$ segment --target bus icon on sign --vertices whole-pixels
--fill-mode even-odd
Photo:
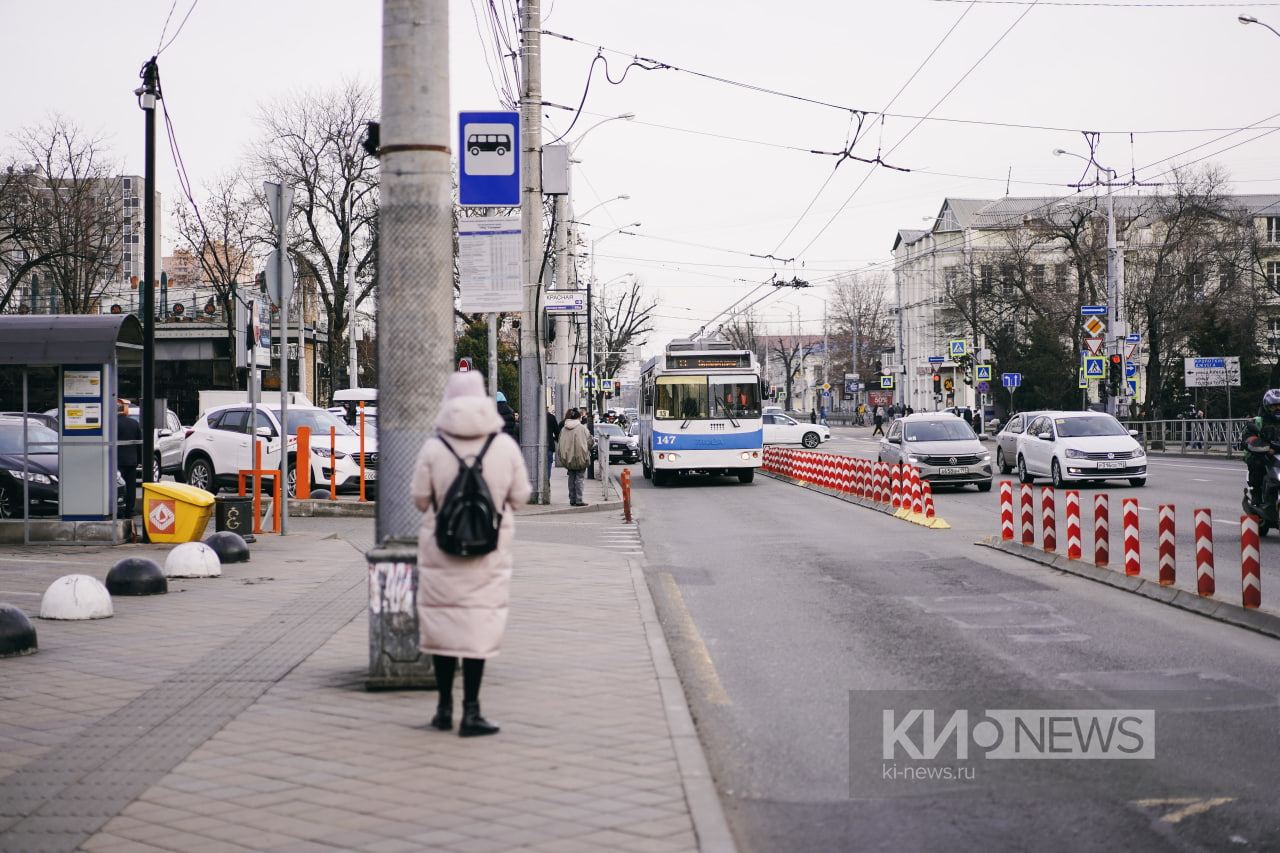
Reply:
[[[475,122],[466,124],[463,130],[466,142],[462,168],[467,175],[487,175],[494,176],[513,175],[516,171],[516,157],[512,156],[512,140],[515,133],[515,125],[503,123]]]
[[[467,143],[469,152],[473,157],[489,151],[496,153],[499,157],[503,156],[510,150],[511,144],[510,136],[506,134],[469,134]]]

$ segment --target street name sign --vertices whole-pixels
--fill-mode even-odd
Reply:
[[[1198,358],[1184,358],[1184,378],[1186,387],[1208,387],[1241,386],[1239,357],[1218,357]]]
[[[544,308],[547,313],[583,313],[585,309],[585,291],[546,291],[544,295]]]

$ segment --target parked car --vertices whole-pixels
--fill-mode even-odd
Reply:
[[[0,412],[0,417],[15,417],[20,418],[24,416],[40,423],[48,428],[57,432],[59,428],[59,423],[57,415],[57,409],[50,412],[40,413],[6,412]]]
[[[767,412],[762,415],[763,421],[763,444],[800,444],[807,448],[813,449],[831,438],[831,431],[827,425],[802,422],[785,414]]]
[[[993,477],[990,452],[980,441],[968,423],[952,414],[935,412],[909,415],[892,421],[880,443],[878,461],[894,464],[907,464],[916,468],[922,480],[928,480],[932,487],[974,485],[981,493],[992,489]]]
[[[995,439],[997,445],[996,452],[996,464],[1001,474],[1009,474],[1017,466],[1017,447],[1018,441],[1028,425],[1037,415],[1046,413],[1042,411],[1030,411],[1011,415],[996,434]]]
[[[27,515],[23,502],[25,484],[27,508],[32,516],[57,516],[60,496],[58,433],[47,426],[39,416],[29,415],[25,420],[26,455],[24,460],[24,417],[0,414],[0,519],[21,518]],[[112,467],[117,496],[117,512],[122,506],[124,480]]]
[[[607,436],[609,444],[609,459],[611,463],[618,461],[628,464],[640,462],[639,438],[624,432],[619,425],[611,423],[603,423],[595,425],[595,436]],[[598,456],[597,444],[593,441],[592,448],[593,461]]]
[[[183,447],[182,465],[187,483],[216,494],[220,488],[237,488],[239,471],[253,468],[253,437],[262,439],[261,466],[277,470],[280,466],[281,438],[279,407],[258,406],[255,428],[250,429],[251,407],[245,404],[211,409],[204,413],[187,432]],[[328,488],[332,478],[339,492],[358,491],[361,483],[360,436],[339,418],[321,407],[290,406],[288,413],[289,435],[287,443],[289,460],[296,459],[298,427],[311,427],[310,481],[313,488]],[[366,434],[364,441],[364,468],[366,491],[372,490],[376,479],[378,455],[376,437]],[[295,497],[296,483],[295,464],[290,463],[286,480],[288,494]],[[329,439],[332,428],[334,438],[332,449]]]
[[[1140,487],[1146,484],[1147,464],[1145,452],[1136,439],[1137,431],[1127,430],[1110,414],[1089,411],[1061,412],[1042,413],[1033,418],[1019,439],[1017,462],[1020,482],[1031,483],[1037,477],[1048,477],[1056,488],[1070,482],[1113,479],[1127,479],[1132,487]]]

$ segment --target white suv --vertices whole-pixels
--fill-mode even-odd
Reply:
[[[213,408],[205,412],[187,433],[183,446],[182,465],[187,483],[215,494],[221,488],[237,489],[239,471],[253,468],[253,436],[262,440],[261,467],[278,471],[280,465],[281,435],[279,407],[260,405],[257,411],[256,429],[250,429],[251,407],[247,404]],[[338,492],[358,491],[360,486],[360,435],[331,413],[318,407],[291,406],[288,411],[289,430],[288,445],[289,467],[286,484],[289,496],[295,496],[295,465],[298,427],[309,426],[312,434],[310,461],[312,487],[328,489],[332,478],[336,480]],[[377,446],[375,436],[367,431],[364,441],[364,461],[366,492],[371,490],[376,480]],[[331,449],[330,431],[334,435]]]

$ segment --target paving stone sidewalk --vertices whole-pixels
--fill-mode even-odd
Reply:
[[[117,597],[112,619],[57,622],[36,619],[41,594],[55,578],[76,572],[103,578],[114,561],[135,553],[162,561],[170,546],[0,547],[0,600],[27,611],[39,632],[39,653],[0,660],[0,851],[29,851],[283,851],[557,851],[732,851],[734,847],[637,560],[602,557],[586,535],[562,543],[518,535],[553,514],[557,523],[599,524],[607,511],[622,524],[619,503],[597,503],[578,511],[557,505],[533,508],[518,523],[512,615],[503,653],[487,666],[482,698],[486,716],[503,726],[496,737],[467,739],[428,728],[436,693],[425,691],[366,692],[369,653],[366,552],[375,544],[372,519],[291,519],[289,536],[259,535],[250,562],[224,566],[222,578],[172,579],[166,596]]]

